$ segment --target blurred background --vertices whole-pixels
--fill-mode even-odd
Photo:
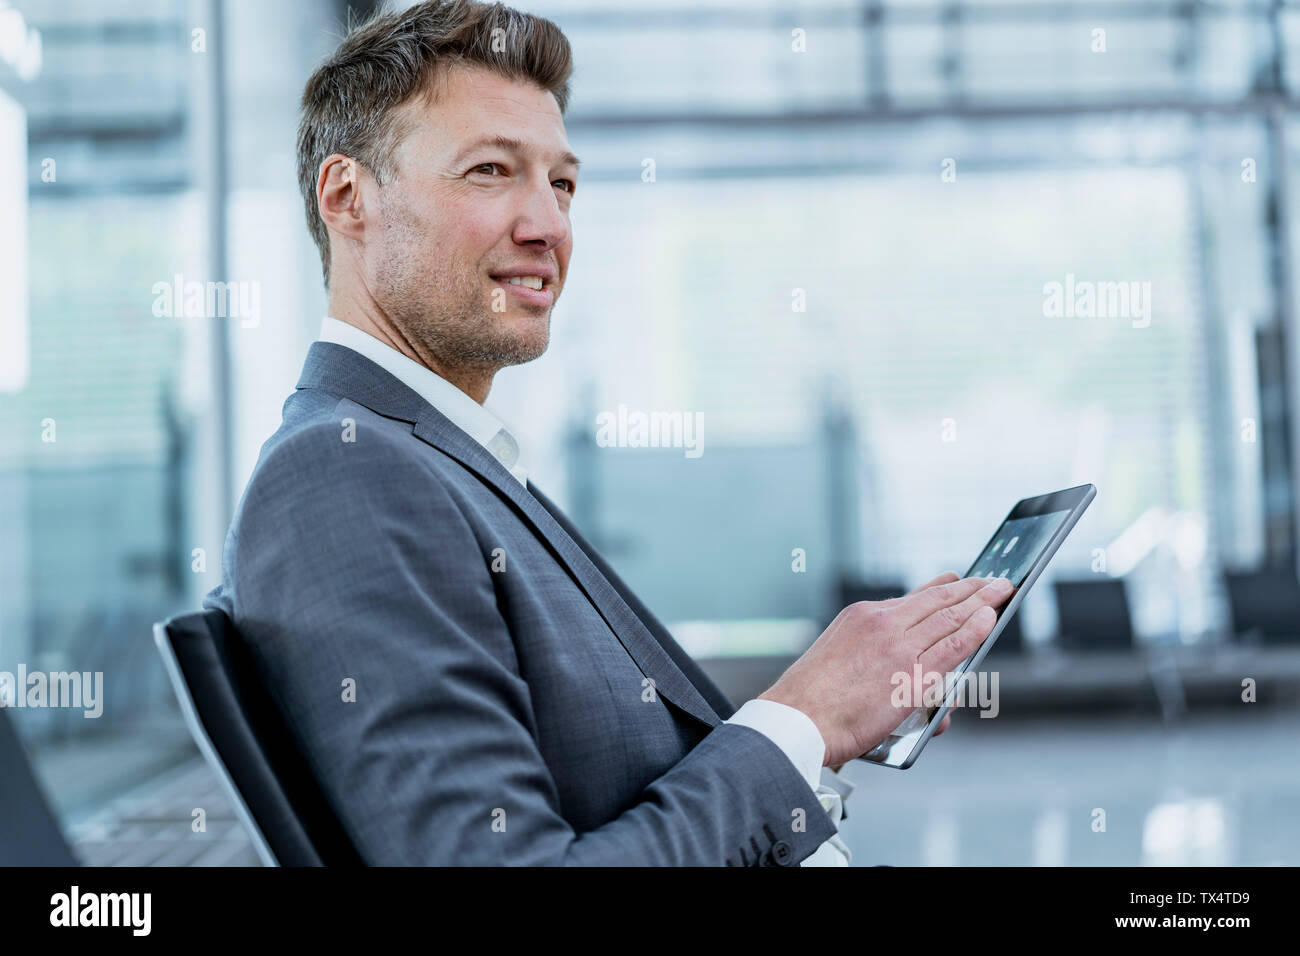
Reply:
[[[554,19],[572,40],[577,64],[566,130],[584,166],[573,210],[574,260],[543,359],[499,374],[488,404],[518,435],[529,471],[738,703],[764,689],[849,601],[896,595],[948,569],[964,573],[1016,499],[1091,481],[1099,494],[988,660],[1001,679],[998,719],[963,713],[906,773],[856,762],[844,833],[856,864],[1300,865],[1300,584],[1300,355],[1293,227],[1300,209],[1300,3],[1016,0],[649,3],[520,2],[514,6]],[[103,713],[13,707],[11,715],[78,857],[99,864],[256,864],[249,842],[187,734],[151,636],[151,622],[191,609],[219,582],[223,535],[262,443],[273,431],[327,306],[295,183],[293,138],[304,79],[369,3],[352,0],[0,0],[0,670],[104,672]],[[596,417],[620,409],[700,416],[704,453],[599,445]],[[240,316],[160,306],[161,289],[193,281],[229,282],[254,293]],[[1052,308],[1052,291],[1123,284],[1124,309]],[[192,831],[192,808],[206,808],[207,832]]]

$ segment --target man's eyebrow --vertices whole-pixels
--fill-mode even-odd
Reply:
[[[533,152],[532,148],[524,142],[516,138],[504,135],[496,135],[482,137],[469,144],[460,151],[452,162],[452,166],[457,166],[473,152],[488,147],[495,147],[512,153],[527,155]],[[569,164],[580,169],[581,163],[579,158],[571,152],[565,152],[558,158],[562,164]]]

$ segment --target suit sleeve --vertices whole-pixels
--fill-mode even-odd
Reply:
[[[366,863],[388,865],[659,865],[798,864],[835,832],[812,791],[780,749],[761,733],[741,725],[720,725],[614,820],[578,834],[560,814],[557,788],[540,751],[528,684],[522,680],[508,626],[499,610],[485,552],[451,495],[422,463],[392,440],[367,429],[356,443],[341,442],[338,429],[327,423],[294,433],[265,456],[245,493],[226,559],[233,619],[324,792]]]

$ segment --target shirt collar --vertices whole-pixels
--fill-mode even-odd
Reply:
[[[454,424],[483,446],[522,484],[527,485],[527,471],[522,463],[517,440],[495,415],[458,388],[434,372],[359,328],[327,315],[322,322],[319,340],[336,344],[349,348],[378,365],[412,389]]]

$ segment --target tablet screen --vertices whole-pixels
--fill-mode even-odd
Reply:
[[[966,576],[1007,577],[1017,589],[1022,585],[1033,565],[1062,523],[1071,513],[1067,510],[1004,521],[986,550],[971,567]]]

